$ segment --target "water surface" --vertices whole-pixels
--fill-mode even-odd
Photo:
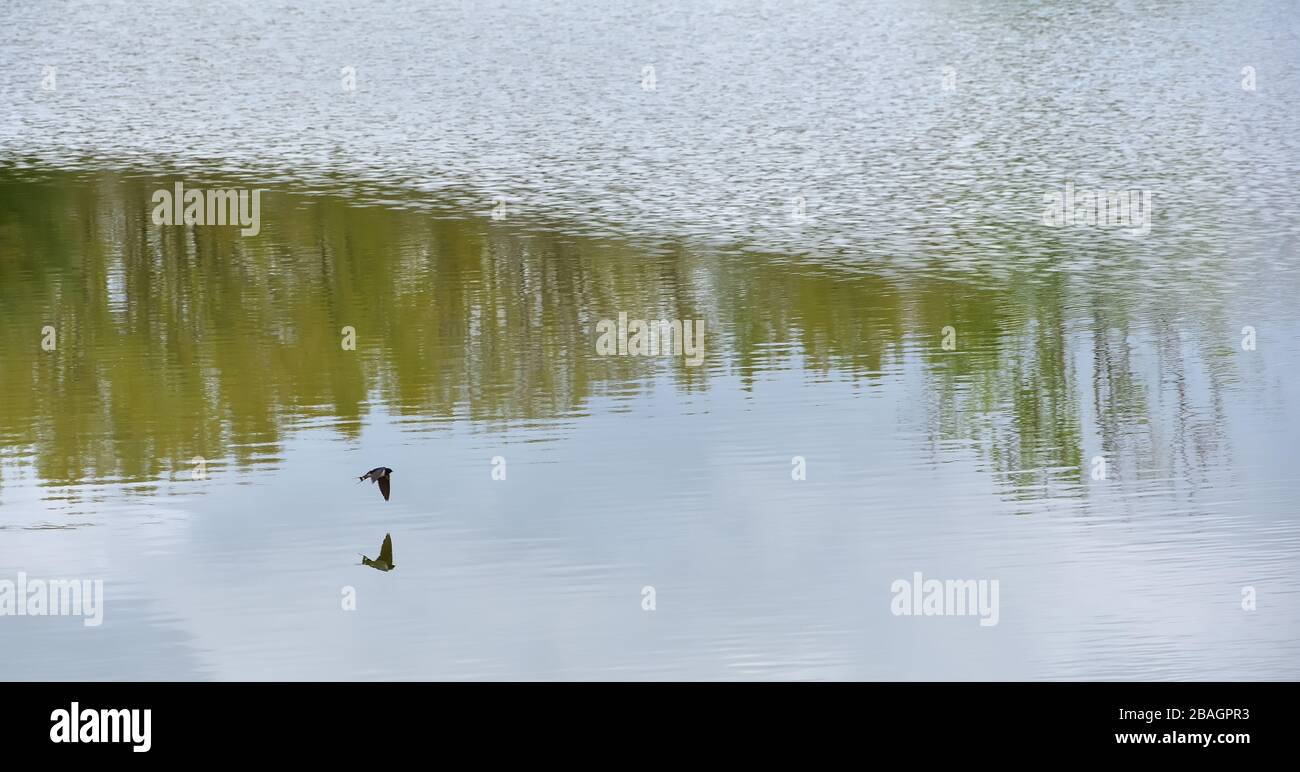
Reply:
[[[0,84],[13,99],[0,120],[0,575],[103,578],[107,605],[98,629],[71,618],[0,618],[0,678],[885,679],[1297,678],[1300,649],[1300,486],[1292,461],[1300,423],[1300,313],[1297,309],[1297,19],[1290,5],[937,3],[687,4],[665,11],[612,2],[551,8],[510,3],[449,7],[347,2],[294,11],[274,4],[225,4],[166,14],[147,3],[68,7],[52,21],[37,7],[18,8],[0,38]],[[1153,189],[1158,213],[1150,235],[1042,226],[1042,195],[1064,185]],[[262,187],[261,232],[153,225],[151,195],[179,180],[189,187]],[[918,571],[931,578],[1000,580],[1000,622],[892,616],[890,583]],[[595,324],[619,316],[706,320],[705,361],[597,356]],[[397,570],[384,574],[354,565],[391,532]],[[396,470],[390,502],[355,477],[381,463]],[[40,89],[41,65],[58,64],[58,89]],[[340,90],[340,67],[357,67],[357,91]],[[1257,91],[1241,88],[1243,65],[1257,68]],[[803,196],[809,216],[790,218],[790,199]],[[54,352],[41,347],[44,326],[59,332]],[[807,480],[791,479],[793,457],[805,459]],[[643,587],[655,587],[656,610],[642,610]],[[356,350],[340,346],[342,328],[356,329]]]

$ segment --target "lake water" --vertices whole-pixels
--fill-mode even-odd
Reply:
[[[1299,16],[1293,4],[924,2],[701,3],[427,4],[349,1],[296,10],[280,3],[17,6],[0,39],[0,455],[0,578],[103,580],[102,625],[74,616],[0,616],[0,679],[1289,679],[1300,678],[1300,304]],[[185,188],[261,188],[259,234],[226,226],[154,224],[154,193]],[[598,324],[619,318],[703,320],[703,359],[600,355]],[[1146,229],[1044,225],[1045,194],[1076,189],[1150,191],[1153,216]],[[893,584],[923,578],[998,582],[996,625],[971,614],[899,616]],[[356,476],[379,465],[394,468],[391,501]],[[396,570],[362,568],[391,533]]]

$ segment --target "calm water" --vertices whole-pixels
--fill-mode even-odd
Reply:
[[[1293,4],[1130,3],[1029,6],[1020,2],[741,4],[475,4],[436,8],[351,1],[294,10],[267,3],[205,5],[181,13],[148,3],[16,7],[0,39],[0,321],[0,575],[104,580],[103,625],[86,629],[78,617],[0,617],[0,678],[1038,679],[1300,677],[1300,386],[1299,14]],[[1064,186],[1153,190],[1156,218],[1149,234],[1042,225],[1043,195]],[[245,238],[233,227],[153,225],[151,195],[179,180],[189,188],[262,187],[260,235]],[[705,361],[597,355],[595,325],[618,316],[705,320]],[[928,578],[999,580],[1000,618],[893,616],[891,583],[919,571]],[[355,565],[391,532],[397,569],[385,574]],[[378,464],[395,469],[391,502],[355,477]],[[43,66],[57,66],[57,87],[42,88]],[[356,67],[356,91],[340,87],[346,66]],[[355,351],[340,346],[342,328],[356,329]]]

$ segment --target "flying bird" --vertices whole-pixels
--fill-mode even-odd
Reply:
[[[386,501],[389,500],[390,492],[390,476],[394,470],[386,467],[379,467],[371,470],[359,478],[359,482],[369,479],[373,482],[377,482],[381,493]]]
[[[362,565],[369,566],[378,570],[387,572],[396,567],[393,562],[392,549],[392,542],[390,533],[385,535],[378,558],[373,560],[363,555]]]

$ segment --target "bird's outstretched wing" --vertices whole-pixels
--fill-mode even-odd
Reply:
[[[384,541],[383,541],[379,557],[379,561],[383,562],[390,566],[393,566],[392,545],[391,534],[386,534]]]
[[[381,492],[385,500],[389,500],[390,490],[390,480],[388,476],[384,476],[379,478],[378,479],[378,484]]]

